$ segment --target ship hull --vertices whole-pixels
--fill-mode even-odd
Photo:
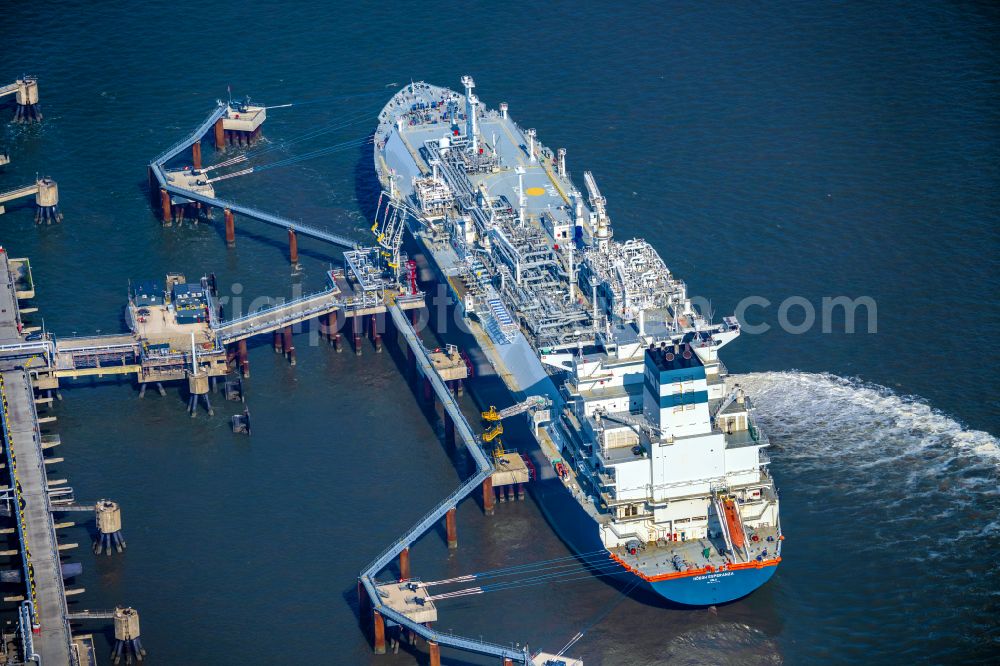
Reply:
[[[606,564],[601,556],[595,554],[605,550],[600,538],[598,525],[557,478],[532,483],[531,492],[554,531],[577,555],[593,566],[600,577],[610,579],[619,587],[625,590],[650,593],[674,605],[700,607],[725,604],[747,596],[766,583],[775,574],[776,565],[695,575],[662,581],[648,581],[618,565],[608,555]]]
[[[520,450],[531,458],[539,477],[530,484],[529,490],[556,534],[596,575],[644,602],[691,607],[701,607],[728,603],[749,595],[769,580],[774,573],[777,565],[697,574],[666,580],[650,581],[627,569],[613,559],[601,541],[599,524],[554,473],[552,463],[535,438],[529,435],[517,443]],[[559,393],[537,354],[519,335],[515,342],[502,350],[490,342],[479,341],[479,345],[494,367],[504,366],[511,372],[501,373],[515,378],[520,388],[507,385],[507,389],[522,399],[528,394],[548,396],[553,402],[555,414],[561,401]],[[426,258],[436,280],[448,287],[455,301],[453,307],[460,311],[464,309],[434,249],[416,232],[410,237]],[[377,146],[374,157],[375,171],[383,188],[388,191],[392,189],[386,161]],[[394,110],[392,103],[383,110],[386,125],[391,126]]]
[[[528,488],[543,514],[559,538],[599,576],[638,598],[655,603],[667,603],[678,606],[701,607],[724,604],[745,597],[767,582],[774,573],[776,566],[709,573],[661,581],[647,581],[613,561],[600,539],[599,526],[552,470],[552,462],[546,457],[536,439],[530,436],[518,442],[519,448],[532,459],[539,476]],[[530,354],[519,354],[518,363],[537,364],[537,368],[518,368],[520,375],[544,376],[543,380],[532,383],[527,393],[542,395],[558,399],[558,392],[533,349]],[[417,244],[438,281],[451,286],[438,264],[434,251],[418,240]],[[452,306],[461,310],[461,305],[456,303]]]

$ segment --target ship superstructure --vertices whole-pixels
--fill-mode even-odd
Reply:
[[[510,118],[506,102],[493,111],[482,106],[471,77],[463,77],[464,94],[421,82],[405,86],[382,111],[375,139],[375,164],[388,201],[374,228],[381,239],[397,236],[405,223],[448,285],[492,364],[515,394],[544,396],[551,403],[550,420],[542,425],[532,416],[541,466],[549,472],[535,495],[560,535],[582,554],[603,550],[618,563],[623,580],[645,583],[664,597],[683,604],[704,605],[729,601],[750,593],[769,578],[780,559],[781,539],[777,494],[767,468],[767,438],[760,432],[750,398],[729,380],[717,351],[740,334],[736,318],[710,322],[692,305],[685,283],[673,276],[656,250],[643,239],[615,239],[606,201],[590,171],[584,173],[585,195],[569,179],[564,148],[554,152],[539,142],[535,129],[522,129]]]

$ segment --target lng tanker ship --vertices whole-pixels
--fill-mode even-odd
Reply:
[[[588,562],[598,556],[629,589],[642,585],[678,604],[701,606],[733,601],[750,593],[771,578],[781,557],[779,502],[765,451],[770,442],[760,430],[751,400],[728,376],[717,352],[741,333],[734,317],[711,323],[692,305],[684,283],[670,272],[657,251],[642,239],[615,239],[606,203],[591,172],[584,172],[585,196],[569,177],[563,148],[554,152],[539,142],[535,129],[523,129],[510,118],[506,102],[493,111],[480,104],[472,77],[465,76],[462,93],[421,82],[405,86],[383,107],[374,139],[376,171],[385,191],[373,229],[391,268],[401,269],[401,247],[404,230],[411,234],[453,296],[455,304],[495,370],[518,399],[541,395],[550,409],[529,415],[537,445],[529,451],[539,472],[533,493],[558,535]]]

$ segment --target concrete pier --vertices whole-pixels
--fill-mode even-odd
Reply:
[[[59,209],[59,197],[58,184],[53,179],[46,177],[37,179],[34,184],[20,187],[0,193],[0,214],[5,213],[4,203],[23,197],[34,196],[36,207],[35,220],[36,224],[49,224],[62,222],[63,216]]]
[[[71,664],[72,637],[67,618],[66,592],[64,588],[58,545],[52,521],[48,487],[38,433],[37,416],[34,409],[32,384],[25,371],[17,369],[2,373],[0,383],[4,403],[3,426],[5,443],[11,458],[16,459],[16,480],[19,491],[21,539],[25,543],[30,544],[30,557],[23,553],[25,567],[29,572],[33,618],[33,641],[35,649],[46,664]]]
[[[36,78],[32,76],[25,76],[17,79],[14,83],[0,87],[0,98],[13,94],[15,98],[16,105],[12,121],[21,124],[28,124],[42,121],[42,115],[39,103],[38,83]]]

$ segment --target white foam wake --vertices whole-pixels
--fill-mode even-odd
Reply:
[[[967,429],[917,396],[900,395],[885,387],[834,375],[788,371],[732,376],[754,400],[764,429],[775,446],[771,455],[774,469],[797,484],[796,494],[821,498],[842,510],[882,514],[881,525],[945,521],[954,526],[950,538],[956,540],[1000,534],[1000,524],[992,510],[1000,508],[1000,442],[989,433]]]
[[[795,439],[782,441],[789,454],[798,456],[859,455],[859,462],[871,462],[909,455],[926,448],[947,447],[957,449],[957,454],[968,452],[1000,464],[1000,441],[987,432],[964,429],[958,422],[932,407],[919,397],[898,394],[887,387],[825,373],[819,374],[791,371],[762,373],[733,376],[755,400],[762,417],[778,435],[801,430],[817,430],[832,436],[839,446],[836,451],[829,448],[802,450]]]

